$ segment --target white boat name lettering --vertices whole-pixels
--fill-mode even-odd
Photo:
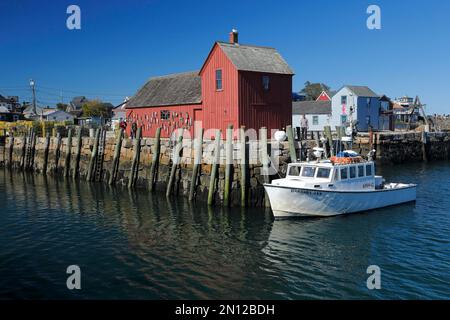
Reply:
[[[291,192],[300,193],[304,193],[310,195],[314,195],[321,196],[322,194],[323,193],[318,191],[314,191],[299,189],[291,189]]]

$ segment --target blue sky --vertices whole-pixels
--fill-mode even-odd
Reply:
[[[227,40],[230,28],[238,28],[240,43],[271,46],[276,47],[295,71],[293,91],[301,90],[305,81],[324,82],[336,90],[344,84],[369,85],[375,92],[395,98],[407,94],[411,96],[419,95],[430,113],[450,113],[448,98],[450,75],[450,0],[373,1],[356,0],[340,1],[323,0],[305,1],[234,0],[220,1],[119,0],[97,1],[74,0],[43,1],[0,1],[0,95],[17,95],[26,100],[30,99],[29,78],[37,81],[38,99],[42,104],[54,104],[62,99],[66,102],[73,96],[82,95],[117,103],[126,95],[132,95],[152,76],[199,69],[215,40]],[[382,13],[382,30],[369,30],[366,26],[366,9],[371,4],[379,5]],[[66,7],[75,3],[81,7],[81,30],[67,30],[66,25]]]

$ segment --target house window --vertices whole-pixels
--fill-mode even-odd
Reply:
[[[347,123],[347,115],[341,115],[341,124],[343,125]]]
[[[217,69],[215,74],[216,76],[216,90],[221,90],[223,89],[222,82],[222,71],[221,69]]]
[[[265,76],[262,76],[263,89],[266,91],[268,91],[270,86],[270,79],[268,75],[263,75]]]
[[[342,105],[346,105],[347,103],[347,96],[341,96],[341,103]]]
[[[319,116],[315,116],[311,117],[313,118],[313,125],[318,125],[319,123]]]
[[[170,111],[168,110],[161,110],[160,115],[161,120],[166,120],[170,119]]]

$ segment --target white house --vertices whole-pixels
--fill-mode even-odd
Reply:
[[[71,114],[62,110],[54,109],[48,109],[44,111],[43,112],[41,116],[42,116],[43,120],[50,121],[73,121],[75,117]]]
[[[325,126],[330,125],[332,116],[331,115],[332,108],[331,105],[331,101],[292,101],[293,108],[292,113],[292,126],[295,128],[300,126],[300,120],[304,114],[308,121],[309,131],[323,131]]]
[[[379,95],[378,95],[369,88],[365,86],[353,86],[347,85],[338,90],[337,92],[332,98],[332,118],[330,124],[333,130],[338,126],[349,125],[350,121],[356,122],[356,127],[358,131],[368,131],[369,125],[375,130],[379,130],[379,121],[381,104]]]

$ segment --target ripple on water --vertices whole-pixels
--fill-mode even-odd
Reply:
[[[381,209],[373,212],[326,219],[288,220],[274,221],[260,209],[208,209],[202,204],[191,205],[179,197],[171,200],[139,191],[132,193],[120,188],[110,188],[100,185],[15,174],[0,170],[0,203],[4,204],[0,213],[0,298],[20,298],[185,299],[321,299],[325,298],[350,299],[386,299],[449,298],[450,268],[449,236],[450,232],[450,184],[438,185],[435,181],[450,173],[449,164],[409,165],[379,168],[391,180],[419,183],[417,204]],[[65,287],[66,269],[69,264],[77,264],[82,268],[83,289],[81,293],[70,293]],[[382,269],[382,291],[369,291],[366,287],[366,268],[374,263]]]

